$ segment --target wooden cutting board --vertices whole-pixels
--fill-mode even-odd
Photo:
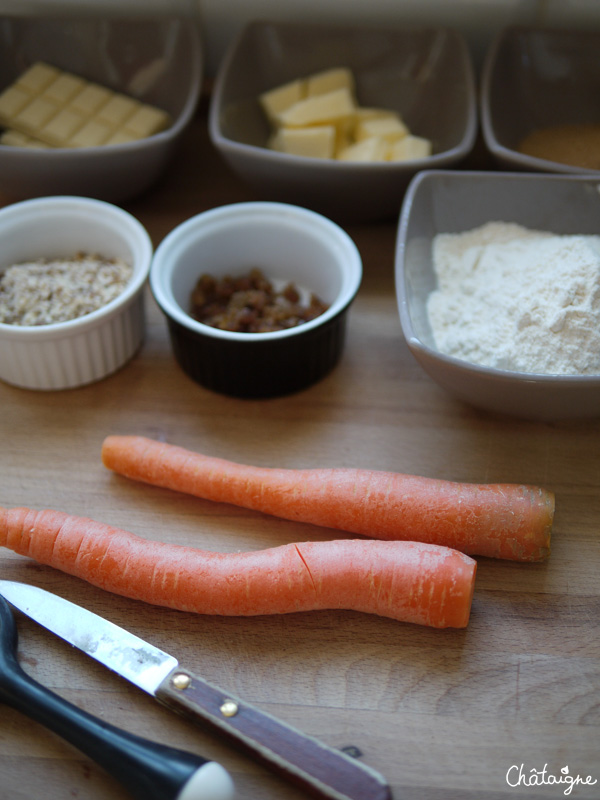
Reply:
[[[536,424],[478,412],[452,399],[422,372],[403,342],[395,301],[393,273],[395,221],[349,228],[364,258],[364,283],[350,315],[345,355],[336,370],[319,384],[295,396],[267,401],[242,401],[214,395],[191,382],[173,361],[163,318],[148,295],[147,339],[139,355],[117,374],[93,386],[66,392],[36,393],[0,384],[0,504],[56,508],[121,526],[145,537],[221,551],[255,549],[309,539],[324,540],[339,534],[129,482],[108,472],[99,461],[102,439],[112,433],[146,435],[233,460],[270,466],[361,466],[463,481],[533,483],[555,491],[557,502],[552,555],[545,564],[527,565],[480,559],[471,622],[466,630],[433,630],[354,612],[323,611],[278,617],[214,618],[175,612],[114,596],[8,551],[0,550],[0,577],[33,583],[92,609],[177,656],[196,672],[334,747],[351,747],[391,782],[395,800],[552,800],[563,796],[568,778],[591,781],[573,786],[571,798],[600,798],[600,670],[599,621],[600,422]],[[219,760],[234,774],[240,800],[299,800],[304,795],[135,689],[19,615],[20,660],[37,680],[110,723]],[[0,799],[11,800],[82,798],[97,800],[126,798],[120,787],[77,751],[15,711],[4,707],[0,715]],[[155,245],[179,222],[208,207],[255,197],[229,174],[207,139],[205,116],[198,116],[166,178],[148,194],[127,206],[149,229]]]

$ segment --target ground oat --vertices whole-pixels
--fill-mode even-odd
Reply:
[[[111,259],[95,254],[78,253],[71,259],[46,259],[16,264],[8,267],[0,274],[0,323],[22,326],[40,326],[74,319],[90,313],[105,305],[122,293],[133,275],[133,268],[121,259]]]

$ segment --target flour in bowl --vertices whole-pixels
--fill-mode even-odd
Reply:
[[[437,348],[443,353],[481,365],[521,372],[566,375],[600,375],[600,235],[559,235],[527,229],[514,223],[490,222],[476,229],[458,234],[438,234],[433,241],[433,262],[439,286],[428,298],[427,310]]]

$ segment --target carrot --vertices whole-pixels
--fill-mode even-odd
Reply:
[[[103,443],[102,460],[106,467],[130,478],[210,500],[229,503],[292,520],[306,522],[383,540],[417,540],[450,547],[469,554],[523,561],[538,561],[548,556],[554,509],[554,495],[539,487],[510,484],[478,484],[460,483],[388,472],[354,469],[283,469],[248,466],[192,452],[183,448],[138,436],[108,436]]]
[[[469,618],[477,562],[465,555],[447,548],[411,542],[381,542],[370,540],[345,540],[291,544],[255,552],[215,553],[178,545],[145,540],[132,533],[89,519],[51,510],[36,511],[25,508],[0,509],[0,544],[111,592],[145,602],[189,612],[216,615],[248,615],[279,614],[320,609],[349,609],[434,627],[466,627]]]

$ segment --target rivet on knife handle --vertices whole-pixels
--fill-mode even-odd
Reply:
[[[215,728],[233,744],[263,764],[317,797],[339,800],[391,800],[391,791],[385,780],[379,773],[342,752],[328,746],[261,711],[178,666],[162,683],[154,695],[167,706],[194,719],[200,719]]]

